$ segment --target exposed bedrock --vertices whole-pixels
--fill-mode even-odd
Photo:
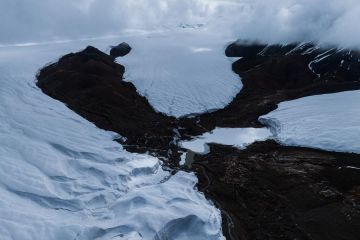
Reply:
[[[237,42],[230,45],[226,50],[226,55],[233,57],[243,57],[233,64],[233,71],[240,76],[244,86],[242,90],[228,106],[218,111],[199,116],[200,124],[207,129],[212,129],[216,126],[229,127],[240,127],[259,126],[258,117],[263,115],[277,108],[277,104],[283,101],[290,100],[306,96],[350,90],[360,89],[360,52],[349,50],[342,50],[335,48],[328,48],[324,49],[310,43],[282,45],[273,45],[251,44],[247,42]]]
[[[100,128],[116,132],[126,138],[119,140],[127,150],[137,152],[147,152],[162,158],[170,166],[177,168],[180,152],[175,140],[184,140],[218,127],[256,127],[262,125],[258,121],[259,117],[275,109],[279,102],[316,94],[337,92],[347,90],[360,89],[360,54],[356,51],[332,49],[321,49],[312,44],[270,45],[253,44],[237,42],[229,46],[226,51],[228,56],[243,57],[233,64],[233,70],[241,77],[244,87],[231,103],[223,109],[210,113],[205,113],[195,117],[178,119],[156,112],[145,98],[138,94],[134,85],[122,80],[125,69],[110,56],[93,47],[61,57],[58,62],[46,66],[39,72],[37,85],[48,95],[65,103],[68,107],[95,124]],[[271,141],[252,144],[245,151],[226,146],[212,145],[210,154],[196,157],[191,170],[196,172],[199,178],[198,188],[221,209],[223,214],[223,232],[228,239],[337,239],[357,240],[360,235],[359,203],[360,199],[360,155],[337,153],[297,147],[285,147]]]
[[[117,58],[118,57],[122,57],[130,53],[131,49],[130,45],[124,42],[116,46],[111,47],[110,54],[110,56]]]
[[[121,80],[125,70],[122,65],[115,63],[113,57],[106,54],[93,47],[89,46],[85,49],[77,53],[71,53],[60,58],[58,62],[52,64],[45,67],[39,72],[37,85],[48,95],[63,102],[71,109],[83,117],[94,123],[100,128],[117,132],[126,138],[125,146],[130,149],[134,146],[143,146],[135,148],[140,152],[145,152],[151,149],[163,149],[165,145],[167,152],[169,143],[173,140],[174,134],[173,129],[176,125],[176,119],[159,113],[154,110],[145,97],[140,96],[137,92],[133,84]]]
[[[270,239],[327,240],[350,239],[356,240],[360,235],[360,156],[355,154],[336,153],[306,148],[282,146],[273,141],[254,143],[245,150],[240,150],[235,148],[217,145],[211,145],[211,153],[203,156],[197,155],[193,167],[198,174],[200,182],[199,189],[203,191],[207,197],[214,200],[223,211],[223,230],[228,239],[253,239],[260,240]],[[228,224],[230,218],[233,224]]]

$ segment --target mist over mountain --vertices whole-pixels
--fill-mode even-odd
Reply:
[[[355,26],[360,15],[360,3],[356,0],[273,0],[269,1],[257,0],[152,0],[110,0],[106,1],[98,0],[81,0],[75,1],[65,0],[1,0],[0,5],[0,28],[2,33],[0,37],[0,44],[7,44],[46,41],[87,37],[95,37],[120,34],[127,29],[155,29],[173,27],[182,24],[205,24],[206,26],[228,31],[234,39],[238,38],[255,40],[272,43],[284,42],[312,41],[335,44],[346,47],[360,47],[360,35]]]

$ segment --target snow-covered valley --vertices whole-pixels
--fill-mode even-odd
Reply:
[[[85,44],[92,44],[105,51],[111,43],[121,40],[111,39],[104,39],[41,45],[5,47],[0,48],[0,166],[0,190],[1,194],[0,205],[0,231],[1,239],[167,239],[171,234],[171,239],[222,239],[220,211],[194,188],[197,180],[194,174],[181,171],[172,176],[169,172],[163,170],[158,159],[147,155],[131,154],[122,149],[121,145],[113,141],[117,134],[99,129],[70,110],[63,104],[44,95],[35,85],[35,73],[46,63],[52,61],[63,54],[83,48]]]
[[[359,1],[320,0],[316,1],[294,0],[142,0],[84,0],[74,1],[52,0],[1,0],[0,8],[0,240],[267,240],[271,239],[286,240],[358,240],[360,235],[360,44],[360,35],[356,31],[360,13]]]
[[[216,36],[211,36],[203,29],[181,28],[177,31],[137,32],[128,33],[119,38],[87,39],[74,41],[18,46],[5,46],[0,48],[0,157],[0,194],[0,234],[5,239],[191,239],[223,239],[221,212],[195,188],[198,180],[194,173],[179,171],[174,175],[164,169],[161,160],[146,154],[129,153],[118,143],[113,140],[119,136],[114,133],[101,130],[69,109],[63,104],[43,94],[35,83],[35,73],[46,64],[69,52],[75,52],[90,44],[108,53],[109,46],[126,40],[133,48],[131,54],[116,60],[126,67],[125,80],[133,82],[140,94],[144,95],[156,110],[172,116],[179,116],[210,111],[227,106],[242,87],[239,77],[231,72],[231,60],[222,55],[227,42]],[[205,133],[200,138],[182,143],[184,147],[197,152],[204,152],[204,144],[213,142],[242,148],[258,140],[265,140],[274,134],[281,143],[288,145],[304,146],[334,151],[360,152],[356,138],[359,134],[357,102],[359,91],[309,97],[280,104],[279,109],[260,118],[271,126],[272,133],[267,129],[216,129],[211,133]],[[235,171],[239,161],[233,161],[235,167],[227,168]]]

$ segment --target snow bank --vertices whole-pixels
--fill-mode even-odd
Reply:
[[[130,154],[112,140],[117,135],[99,129],[74,113],[61,103],[46,96],[36,87],[34,76],[37,70],[46,63],[70,51],[76,51],[91,43],[103,50],[112,44],[122,40],[112,40],[73,42],[58,44],[48,44],[36,46],[0,48],[0,218],[0,239],[47,239],[169,239],[222,239],[220,212],[195,189],[197,179],[193,173],[180,172],[173,176],[161,169],[161,163],[158,159],[145,155]]]
[[[350,91],[333,94],[329,94],[307,97],[291,101],[280,103],[278,109],[260,118],[260,121],[264,122],[272,127],[276,134],[277,139],[282,143],[286,145],[292,145],[318,148],[331,151],[348,152],[360,153],[360,91]]]
[[[263,128],[215,128],[212,132],[206,133],[190,141],[184,141],[180,142],[180,146],[190,150],[197,153],[207,153],[208,149],[207,144],[212,143],[235,146],[236,147],[242,148],[256,141],[266,140],[272,136],[270,130]]]

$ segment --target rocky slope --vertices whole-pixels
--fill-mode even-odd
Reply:
[[[37,85],[48,95],[65,103],[70,108],[85,118],[94,123],[100,128],[117,132],[126,138],[118,140],[126,143],[125,146],[130,149],[135,145],[138,152],[145,152],[151,149],[160,149],[172,141],[175,134],[172,130],[175,126],[176,119],[164,115],[155,111],[145,97],[140,96],[132,83],[121,81],[125,70],[123,66],[114,62],[114,58],[104,53],[93,47],[89,46],[81,52],[66,55],[60,58],[58,62],[47,66],[39,72]]]
[[[306,148],[288,147],[282,146],[272,141],[255,143],[244,150],[218,145],[212,145],[211,153],[204,156],[196,156],[193,166],[200,177],[200,190],[204,191],[207,197],[216,201],[223,211],[224,233],[229,239],[295,239],[304,240],[317,239],[321,240],[342,239],[357,239],[360,233],[360,174],[360,156],[355,154],[337,153],[323,151]]]
[[[235,98],[232,103],[223,109],[215,112],[199,116],[200,124],[207,129],[212,129],[216,126],[229,127],[246,127],[259,125],[258,118],[263,115],[275,109],[280,102],[308,96],[326,93],[331,93],[349,90],[360,89],[360,51],[344,50],[333,48],[321,48],[312,44],[266,45],[237,42],[230,45],[226,50],[226,55],[230,57],[242,57],[233,64],[233,69],[241,78],[244,86],[242,90]]]
[[[242,79],[244,87],[231,104],[223,109],[191,118],[176,119],[154,111],[146,99],[138,94],[134,86],[121,80],[125,69],[115,62],[113,58],[92,47],[87,48],[81,52],[64,56],[58,62],[45,67],[38,74],[38,85],[45,93],[65,103],[76,112],[94,123],[101,128],[117,132],[124,137],[121,141],[128,150],[139,152],[149,152],[166,160],[169,165],[176,167],[181,150],[176,144],[176,140],[189,138],[218,127],[237,127],[262,126],[258,121],[259,116],[274,110],[279,102],[311,95],[356,89],[360,89],[359,52],[334,49],[323,49],[311,44],[274,45],[270,46],[237,42],[227,47],[226,54],[233,57],[243,57],[233,64],[233,69]],[[284,147],[270,141],[255,144],[244,150],[221,146],[213,146],[210,153],[204,156],[196,156],[191,170],[196,172],[199,178],[199,188],[222,209],[224,234],[230,239],[355,239],[359,236],[358,227],[360,223],[359,214],[359,156],[354,154],[345,154],[293,147]]]

